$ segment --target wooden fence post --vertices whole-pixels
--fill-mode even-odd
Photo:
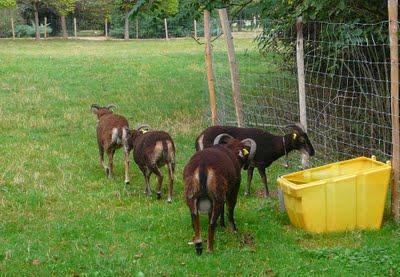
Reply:
[[[108,21],[106,17],[105,19],[105,35],[106,39],[108,36]]]
[[[194,20],[194,37],[197,39],[198,38],[197,33],[197,22],[198,21]]]
[[[46,40],[47,36],[47,17],[44,17],[44,37]]]
[[[77,37],[77,22],[75,16],[73,20],[74,26],[74,37]]]
[[[168,40],[169,40],[168,31],[167,19],[165,17],[164,19],[165,33],[165,39]]]
[[[136,17],[136,39],[139,39],[139,20],[137,16]]]
[[[399,71],[398,48],[398,0],[388,0],[389,25],[390,45],[391,74],[391,109],[392,131],[392,166],[393,170],[392,193],[391,204],[393,217],[397,222],[399,219],[399,201],[398,197],[399,183],[399,175],[400,165],[399,161],[400,155],[399,118]]]
[[[214,75],[212,61],[211,35],[210,20],[210,11],[204,9],[204,34],[206,43],[205,46],[205,59],[207,72],[207,76],[209,95],[211,113],[211,117],[212,125],[216,125],[217,121],[217,112],[216,99],[214,81]]]
[[[307,125],[306,96],[305,79],[304,56],[304,43],[303,34],[302,21],[302,17],[297,17],[296,28],[297,35],[296,44],[296,54],[297,66],[298,80],[299,100],[300,122],[304,127],[307,132]],[[309,165],[309,159],[308,155],[302,154],[302,164],[303,168],[308,167]]]
[[[229,22],[226,8],[218,9],[221,24],[226,42],[227,46],[229,63],[230,63],[231,80],[232,86],[233,100],[235,108],[237,124],[239,127],[243,127],[243,122],[242,105],[240,92],[239,75],[235,56],[235,52],[232,35]]]
[[[15,33],[14,20],[15,19],[11,18],[11,22],[12,32],[12,36],[14,40],[15,38]]]

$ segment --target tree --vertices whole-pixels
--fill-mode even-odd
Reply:
[[[0,37],[8,35],[8,31],[7,30],[9,29],[10,23],[11,18],[16,18],[16,1],[14,0],[0,0]]]
[[[125,40],[129,40],[129,22],[130,12],[137,4],[137,0],[120,0],[120,2],[119,4],[121,9],[124,13],[124,20],[125,24],[124,25],[124,38]],[[143,0],[142,2],[144,2]]]
[[[178,12],[179,0],[120,0],[118,5],[124,13],[124,20],[125,24],[124,31],[124,39],[127,40],[129,39],[129,19],[137,17],[140,12],[149,11],[156,11],[161,12],[167,16],[172,15]]]
[[[47,0],[48,4],[54,8],[60,16],[61,20],[61,25],[63,34],[63,38],[68,38],[67,28],[66,23],[66,16],[75,10],[75,7],[77,0]]]
[[[105,20],[110,21],[112,13],[116,7],[115,4],[115,0],[78,0],[76,7],[75,13],[84,15],[85,19],[94,22],[98,23],[103,24]]]
[[[17,5],[30,6],[33,8],[34,13],[34,17],[35,21],[34,20],[35,28],[35,39],[38,40],[40,39],[39,22],[39,8],[40,6],[43,2],[43,0],[17,0]]]

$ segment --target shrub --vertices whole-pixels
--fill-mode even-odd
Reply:
[[[35,29],[34,25],[26,25],[20,24],[15,26],[15,33],[17,37],[22,38],[30,37],[34,37],[36,32]],[[45,26],[44,25],[40,25],[39,28],[39,33],[42,35],[40,36],[44,36],[45,28]],[[51,28],[48,23],[47,28],[47,34],[51,33],[52,32],[52,28]]]
[[[114,28],[109,31],[109,36],[117,38],[124,38],[124,29],[122,28]]]
[[[16,36],[21,38],[28,37],[33,37],[35,34],[35,28],[29,25],[16,25],[15,30],[15,32]]]

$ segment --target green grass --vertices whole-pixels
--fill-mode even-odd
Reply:
[[[8,276],[17,275],[98,275],[102,276],[123,275],[293,275],[327,274],[338,275],[400,275],[400,231],[397,225],[386,219],[381,231],[359,231],[325,235],[313,235],[292,227],[286,215],[279,213],[276,198],[267,201],[256,196],[244,197],[241,190],[236,211],[238,235],[218,228],[214,253],[196,256],[193,246],[187,244],[193,235],[188,209],[183,200],[182,168],[193,153],[194,138],[208,124],[204,116],[207,109],[204,76],[203,48],[190,40],[124,42],[116,41],[95,42],[81,41],[47,41],[36,43],[30,40],[0,40],[0,274]],[[99,165],[95,133],[96,120],[89,109],[91,103],[116,104],[118,113],[126,115],[133,126],[138,123],[148,123],[154,128],[169,131],[175,140],[177,147],[177,169],[173,204],[168,205],[165,200],[165,185],[162,202],[143,195],[144,180],[134,164],[131,168],[131,185],[124,186],[122,155],[120,150],[115,159],[115,179],[108,180]],[[283,169],[279,160],[268,171],[271,189],[276,190],[276,176],[297,168]],[[262,189],[260,179],[255,176],[253,191]],[[238,43],[238,51],[242,51],[248,41],[243,40]],[[206,234],[206,219],[202,218],[203,238]]]

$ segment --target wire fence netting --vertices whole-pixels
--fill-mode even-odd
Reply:
[[[381,22],[374,24],[350,24],[319,22],[309,22],[303,25],[307,123],[309,135],[317,151],[316,157],[311,160],[314,165],[341,160],[358,156],[368,156],[375,155],[380,160],[386,161],[392,159],[392,140],[390,76],[389,22]],[[239,32],[233,33],[239,77],[243,119],[246,126],[254,126],[263,128],[281,135],[286,125],[300,121],[299,110],[298,81],[296,58],[296,38],[297,34],[295,26],[283,27],[275,22],[265,21],[260,28],[254,28],[251,35],[244,35]],[[215,79],[219,124],[236,125],[236,116],[232,98],[231,78],[226,50],[224,43],[213,43],[213,64]]]
[[[308,134],[316,150],[316,156],[310,160],[312,166],[362,156],[376,156],[381,162],[400,157],[393,157],[392,153],[391,72],[389,25],[388,21],[371,24],[347,24],[315,21],[303,24],[304,62],[306,106]],[[296,26],[287,26],[280,22],[266,21],[245,32],[235,31],[236,22],[231,22],[233,33],[237,65],[239,73],[240,95],[244,125],[250,127],[259,127],[276,134],[284,134],[286,125],[300,121],[298,78],[298,71],[296,59],[296,51],[297,35]],[[236,125],[236,116],[232,92],[230,70],[226,47],[224,43],[213,43],[213,63],[217,100],[218,124]],[[398,104],[400,99],[392,99]],[[214,20],[213,25],[220,24]]]

